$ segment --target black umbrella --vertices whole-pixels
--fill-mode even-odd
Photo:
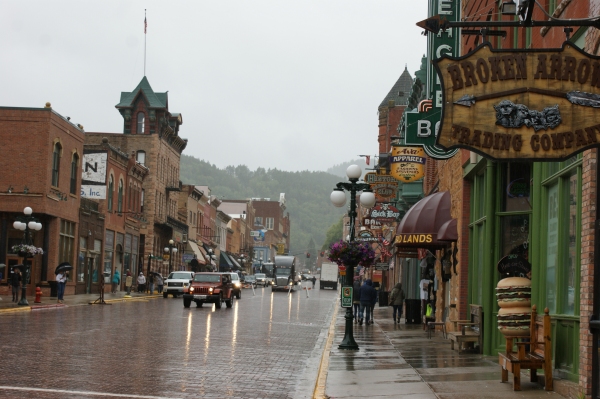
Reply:
[[[151,270],[150,274],[155,275],[162,277],[161,273],[152,271]]]
[[[55,275],[59,274],[60,272],[72,270],[73,268],[74,267],[67,262],[63,262],[59,264],[55,270]]]

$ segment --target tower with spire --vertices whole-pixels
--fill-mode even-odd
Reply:
[[[387,153],[391,152],[391,136],[397,135],[397,128],[407,105],[413,83],[413,79],[407,69],[407,65],[400,76],[387,95],[378,107],[379,123],[379,131],[378,135],[379,149],[379,153]]]

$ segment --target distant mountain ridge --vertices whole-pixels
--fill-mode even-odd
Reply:
[[[277,201],[281,193],[285,193],[286,203],[286,211],[290,213],[291,227],[291,235],[290,253],[301,253],[311,248],[311,238],[315,247],[320,248],[330,227],[339,222],[341,216],[346,212],[346,208],[335,208],[330,201],[330,195],[337,182],[345,181],[345,171],[348,165],[356,163],[364,167],[364,161],[358,160],[332,167],[326,172],[289,172],[272,169],[257,168],[254,172],[244,165],[228,166],[224,169],[220,169],[215,165],[188,155],[181,155],[180,179],[184,184],[205,185],[209,187],[212,195],[227,199],[269,198]],[[331,173],[330,171],[341,171],[341,173]]]

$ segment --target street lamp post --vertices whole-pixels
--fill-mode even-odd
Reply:
[[[350,182],[341,182],[337,184],[330,197],[332,204],[337,207],[341,207],[345,205],[346,201],[346,196],[344,190],[350,192],[350,205],[348,213],[350,220],[350,227],[349,242],[354,241],[355,231],[355,220],[357,215],[356,208],[356,196],[357,192],[362,191],[360,198],[360,205],[370,209],[375,203],[375,196],[367,183],[359,183],[358,181],[362,173],[362,169],[357,165],[350,165],[347,169],[346,173]],[[345,318],[345,334],[341,343],[338,347],[339,349],[358,350],[359,348],[353,337],[353,318],[352,307],[347,307]],[[346,271],[345,286],[352,287],[354,278],[354,265],[346,265]]]
[[[36,218],[32,216],[32,208],[28,207],[25,207],[23,212],[25,216],[16,216],[17,221],[13,222],[13,227],[24,232],[23,241],[23,245],[29,246],[33,245],[31,233],[31,230],[40,231],[43,225]],[[18,302],[18,306],[29,306],[28,302],[26,298],[26,289],[31,269],[30,265],[27,264],[27,259],[29,255],[28,251],[23,251],[22,255],[23,259],[22,293],[20,301]]]
[[[164,252],[169,254],[169,274],[171,274],[172,270],[172,260],[173,256],[177,253],[177,249],[175,245],[174,246],[175,243],[173,239],[169,239],[168,246],[164,248]]]

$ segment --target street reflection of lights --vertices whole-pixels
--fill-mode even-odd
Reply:
[[[237,335],[238,313],[238,305],[234,303],[234,315],[232,329],[231,349],[230,356],[230,365],[232,369],[236,366],[235,356],[237,340]]]
[[[208,313],[206,321],[206,328],[205,341],[204,360],[204,364],[208,364],[209,356],[210,337],[211,327],[211,322],[212,314]]]
[[[189,313],[188,314],[188,319],[186,335],[186,339],[184,357],[183,362],[184,366],[187,366],[188,364],[190,349],[191,342],[192,338],[192,327],[193,317],[191,312]]]
[[[288,295],[288,321],[291,321],[291,317],[292,303],[292,295]]]

